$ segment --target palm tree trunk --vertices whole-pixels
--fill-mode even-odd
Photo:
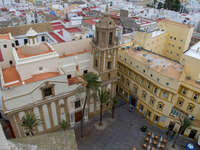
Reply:
[[[112,106],[112,119],[116,118],[115,117],[114,112],[115,114],[115,106]]]
[[[101,127],[102,123],[102,118],[103,106],[101,102],[100,107],[100,120],[99,124]]]
[[[87,102],[87,94],[89,93],[89,89],[90,88],[86,87],[86,97],[85,98],[83,107],[82,112],[82,116],[80,124],[81,133],[81,137],[83,137],[83,129],[84,117],[85,109]]]

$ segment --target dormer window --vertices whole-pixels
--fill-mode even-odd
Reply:
[[[186,94],[186,89],[184,87],[182,90],[182,94],[186,95],[184,94]]]
[[[199,96],[196,92],[193,97],[194,100],[197,100]]]
[[[7,48],[7,46],[8,45],[4,44],[4,48]]]

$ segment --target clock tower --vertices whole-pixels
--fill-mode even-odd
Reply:
[[[117,68],[118,48],[118,40],[116,36],[116,25],[114,21],[110,17],[108,11],[108,6],[106,9],[106,13],[101,17],[99,21],[96,25],[96,30],[95,35],[92,41],[93,61],[93,68],[99,73],[101,81],[102,81],[102,88],[103,88],[110,92],[111,95],[114,96],[116,95],[117,72]]]

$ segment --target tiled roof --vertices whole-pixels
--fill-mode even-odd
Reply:
[[[72,33],[73,31],[73,33],[76,32],[80,32],[82,31],[78,28],[74,27],[75,28],[68,28],[66,29],[67,31]]]
[[[3,39],[10,40],[10,38],[9,34],[0,34],[0,39]]]
[[[59,43],[61,43],[65,41],[62,39],[57,35],[53,32],[48,33]]]
[[[4,82],[5,83],[9,83],[13,82],[18,81],[18,82],[11,84],[5,87],[16,86],[22,85],[22,83],[19,73],[17,71],[15,66],[12,66],[4,69],[2,69],[3,76]]]
[[[47,73],[35,74],[37,75],[32,75],[32,78],[28,79],[23,82],[27,83],[30,83],[43,80],[46,79],[55,77],[61,74],[58,72],[45,72]]]
[[[10,33],[14,36],[25,35],[28,31],[31,28],[37,32],[39,33],[42,32],[49,32],[53,31],[53,28],[50,23],[41,23],[39,24],[33,24],[21,26],[12,27],[0,28],[0,34],[5,34]]]

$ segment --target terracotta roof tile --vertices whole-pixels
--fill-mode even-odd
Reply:
[[[30,28],[31,28],[37,32],[39,33],[42,32],[49,32],[53,31],[53,29],[50,23],[42,23],[38,24],[33,24],[21,26],[12,27],[8,27],[0,28],[0,34],[5,34],[10,33],[14,36],[25,35]]]

